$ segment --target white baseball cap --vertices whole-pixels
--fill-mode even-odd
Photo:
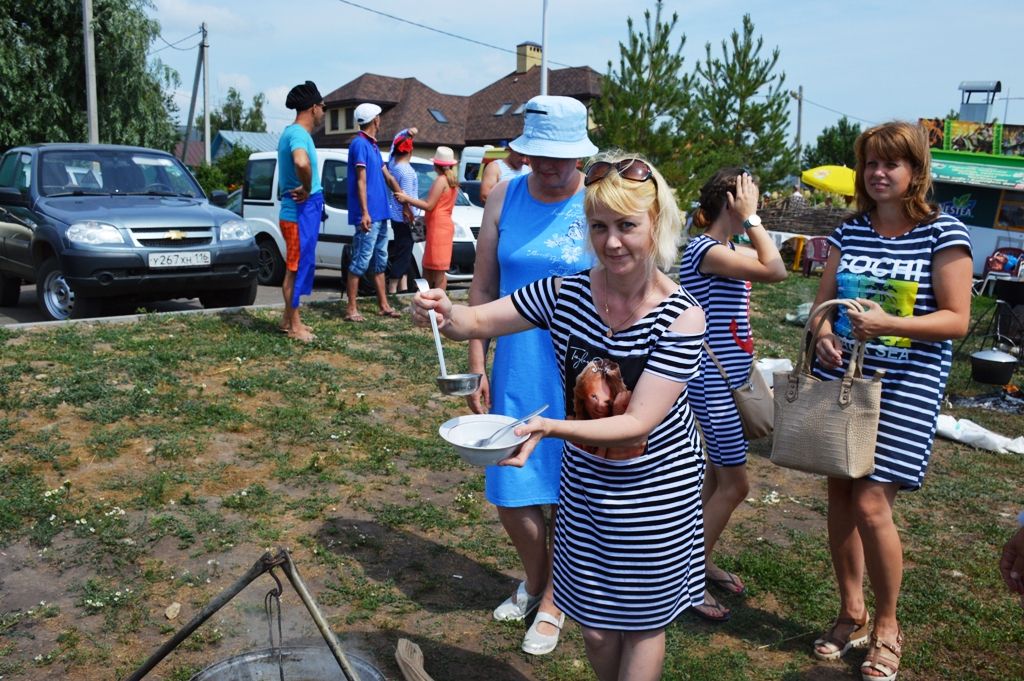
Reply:
[[[364,125],[373,121],[382,111],[381,107],[372,103],[362,103],[355,108],[354,117],[357,125]]]

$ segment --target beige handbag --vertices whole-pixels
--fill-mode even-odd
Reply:
[[[745,439],[752,440],[767,436],[773,432],[774,408],[772,391],[754,361],[751,366],[749,380],[731,392],[739,414]],[[731,384],[729,376],[707,343],[705,341],[704,349],[710,359],[718,369],[727,386]]]
[[[811,375],[811,359],[824,320],[830,316],[833,308],[843,306],[858,312],[864,310],[857,301],[850,299],[837,299],[824,302],[814,309],[808,319],[796,365],[791,372],[774,373],[775,405],[774,438],[771,461],[780,466],[837,478],[856,479],[871,474],[874,469],[874,459],[880,404],[882,371],[877,372],[871,379],[865,379],[862,373],[865,344],[859,340],[855,345],[845,374],[841,379],[822,381]],[[811,326],[817,318],[817,326],[812,334]]]

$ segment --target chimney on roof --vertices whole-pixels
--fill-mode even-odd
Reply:
[[[531,42],[524,42],[517,45],[517,62],[516,73],[523,74],[535,66],[540,66],[542,59],[542,49],[539,44]]]

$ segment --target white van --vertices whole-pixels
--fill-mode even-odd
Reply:
[[[259,247],[258,282],[264,285],[279,285],[283,279],[285,246],[279,226],[277,151],[251,153],[248,161],[243,189],[242,211]],[[347,149],[316,149],[324,193],[326,220],[322,221],[316,252],[316,268],[346,271],[354,226],[348,224],[347,203]],[[483,209],[473,205],[461,190],[452,214],[455,225],[452,264],[447,276],[450,282],[469,281],[472,277],[475,254],[476,236],[479,232]],[[413,157],[410,162],[418,174],[420,197],[425,198],[436,176],[433,165],[429,159]],[[412,277],[421,276],[424,243],[415,243],[413,251],[413,262],[408,283],[412,285]]]
[[[484,156],[487,151],[494,149],[493,145],[485,145],[483,146],[468,146],[462,149],[460,153],[460,158],[458,176],[460,182],[480,180],[484,161]]]

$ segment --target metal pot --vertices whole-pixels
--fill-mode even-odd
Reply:
[[[190,681],[278,681],[280,675],[276,650],[264,649],[238,655],[216,663],[193,676]],[[281,649],[282,657],[281,661],[285,678],[306,681],[333,681],[345,678],[329,649],[324,646],[286,646]],[[386,681],[386,677],[373,665],[360,657],[346,652],[345,656],[360,680],[367,681]]]
[[[972,379],[979,382],[994,385],[1006,385],[1010,383],[1018,364],[1018,359],[1012,354],[993,348],[973,353],[970,357],[972,372]]]

